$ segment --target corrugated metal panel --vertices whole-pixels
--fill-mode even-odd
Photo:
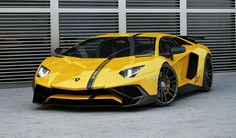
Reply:
[[[174,34],[179,34],[180,32],[180,20],[179,13],[127,13],[127,31],[132,33],[137,32],[158,32]]]
[[[195,36],[204,36],[206,40],[198,40],[199,42],[204,44],[208,46],[212,51],[213,55],[213,61],[214,69],[215,71],[219,71],[236,70],[236,45],[235,38],[236,40],[235,33],[235,14],[233,13],[189,13],[187,19],[188,17],[188,35]]]
[[[187,0],[187,8],[200,9],[233,9],[235,6],[235,0]]]
[[[0,73],[0,84],[7,83],[31,82],[33,77],[34,72],[35,72],[37,67],[44,58],[50,55],[50,15],[47,13],[0,13]]]
[[[127,0],[127,8],[147,8],[145,9],[152,8],[167,9],[173,8],[175,9],[179,8],[179,0]]]
[[[118,8],[118,0],[59,0],[59,7],[62,8]]]
[[[98,34],[113,33],[118,32],[118,13],[60,13],[60,46],[63,47],[70,47],[77,43],[90,37],[93,36],[100,35]]]
[[[0,0],[0,8],[46,8],[50,7],[50,0]]]

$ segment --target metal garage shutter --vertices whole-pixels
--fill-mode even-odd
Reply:
[[[179,34],[180,32],[180,20],[179,13],[127,13],[127,31],[130,32],[153,32],[159,32],[173,34]]]
[[[50,15],[46,13],[0,13],[0,84],[9,83],[14,83],[31,82],[33,78],[33,75],[37,67],[44,58],[50,55]]]
[[[59,7],[62,8],[117,8],[118,6],[118,0],[59,0]]]
[[[50,0],[0,0],[0,8],[46,8],[50,7]]]
[[[167,8],[165,9],[174,8],[179,8],[179,0],[127,0],[127,8],[144,8],[148,9],[149,8],[163,8],[161,9]]]
[[[118,13],[60,13],[60,41],[60,46],[63,47],[70,47],[77,43],[90,37],[93,36],[100,35],[98,34],[113,33],[118,32]]]
[[[187,19],[188,17],[188,35],[197,36],[204,36],[206,40],[199,40],[199,43],[200,42],[207,45],[212,51],[213,55],[213,61],[214,69],[215,71],[219,71],[236,70],[236,61],[235,30],[235,14],[233,13],[189,13]]]
[[[197,9],[211,9],[209,8],[214,9],[233,9],[235,6],[235,0],[187,0],[187,6],[188,8]]]

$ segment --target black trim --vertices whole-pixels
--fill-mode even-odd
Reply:
[[[107,59],[98,66],[91,76],[87,84],[87,89],[90,90],[92,89],[92,86],[96,78],[100,72],[104,67],[111,59],[109,58]]]
[[[194,53],[190,53],[189,58],[188,68],[187,75],[188,80],[189,79],[193,79],[197,74],[198,64],[199,60],[199,56],[198,55]]]
[[[155,102],[155,96],[148,95],[146,91],[141,87],[138,85],[134,85],[118,87],[107,89],[95,89],[91,90],[75,91],[65,90],[52,88],[48,88],[38,85],[36,85],[33,98],[33,103],[47,105],[65,106],[86,107],[108,106],[123,107],[128,107],[133,106],[150,104],[154,102]],[[49,96],[53,95],[55,94],[59,94],[78,95],[91,95],[88,100],[84,101],[78,100],[72,101],[74,100],[65,99],[59,100],[61,99],[50,99],[46,101]],[[96,96],[101,95],[112,95],[122,100],[122,104],[114,100],[110,99],[106,100],[107,99],[94,99]]]
[[[196,36],[177,36],[180,37],[191,42],[195,44],[199,43],[195,41],[198,40],[204,40],[205,38],[206,37]]]
[[[177,94],[179,95],[194,91],[198,90],[202,87],[193,84],[187,83],[189,84],[186,84],[178,88],[178,90]]]

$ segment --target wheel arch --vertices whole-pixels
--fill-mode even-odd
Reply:
[[[178,86],[179,84],[178,76],[174,68],[166,61],[164,62],[163,63],[160,69],[159,73],[161,72],[161,68],[162,68],[164,64],[165,66],[165,64],[169,66],[173,72],[177,79],[177,87],[180,87]],[[159,75],[159,74],[158,73],[158,75]]]
[[[205,65],[205,60],[208,55],[211,58],[212,55],[211,55],[210,51],[205,49],[206,48],[198,48],[191,52],[192,53],[193,53],[197,55],[198,55],[199,58],[198,61],[197,73],[195,77],[191,79],[193,80],[190,81],[190,83],[198,86],[202,86],[203,84],[204,69]]]

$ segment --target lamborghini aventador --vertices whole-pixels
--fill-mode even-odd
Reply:
[[[69,49],[57,48],[55,51],[56,55],[46,58],[39,66],[34,77],[33,86],[34,94],[33,99],[33,103],[48,105],[77,106],[114,106],[123,107],[152,104],[158,106],[166,106],[173,102],[178,94],[194,91],[210,91],[212,86],[212,80],[213,74],[212,70],[211,53],[207,46],[196,42],[191,37],[185,36],[180,36],[157,33],[140,33],[138,34],[108,34],[96,36],[82,42]]]

